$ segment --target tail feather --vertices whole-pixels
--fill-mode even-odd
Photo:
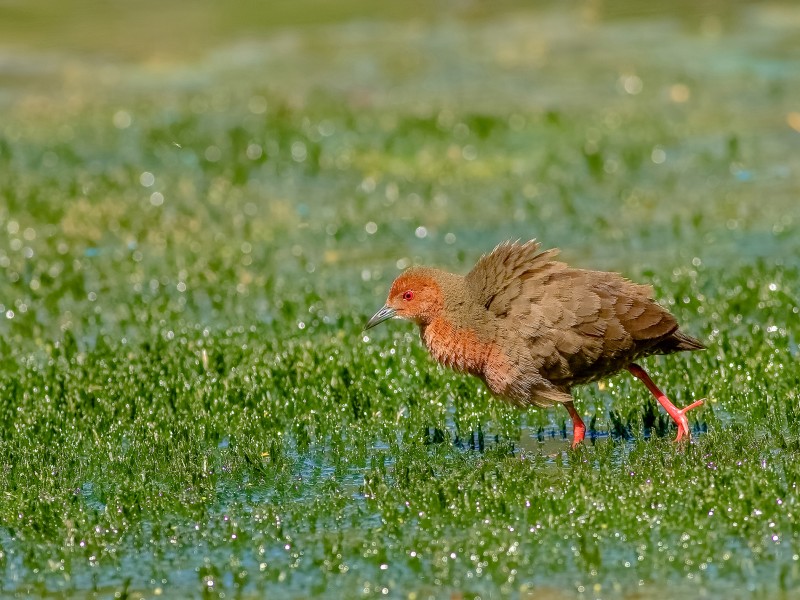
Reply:
[[[659,344],[659,348],[666,353],[685,351],[697,351],[706,349],[706,346],[698,340],[677,330]]]

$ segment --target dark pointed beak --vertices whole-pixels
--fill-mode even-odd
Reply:
[[[371,317],[364,327],[364,331],[365,331],[395,316],[397,310],[387,305],[385,305],[376,313]]]

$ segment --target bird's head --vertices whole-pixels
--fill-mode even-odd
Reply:
[[[386,303],[365,325],[365,330],[369,329],[390,318],[401,318],[411,320],[421,325],[430,323],[442,310],[444,306],[444,297],[442,287],[442,279],[451,275],[438,270],[422,267],[412,267],[395,279],[391,287]]]

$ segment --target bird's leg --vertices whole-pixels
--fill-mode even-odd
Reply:
[[[678,432],[675,441],[681,440],[684,435],[688,438],[691,437],[687,418],[684,414],[694,408],[703,404],[703,400],[698,400],[683,409],[678,409],[658,387],[654,383],[644,369],[635,363],[632,363],[626,367],[632,374],[643,382],[661,405],[675,422],[678,428]]]
[[[573,437],[572,448],[576,448],[580,442],[584,440],[586,428],[572,401],[564,402],[564,405],[573,421]]]

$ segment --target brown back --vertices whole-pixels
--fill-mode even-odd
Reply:
[[[652,287],[633,283],[616,273],[575,269],[553,259],[557,254],[557,249],[539,252],[539,244],[532,241],[523,244],[506,242],[481,259],[466,277],[467,286],[493,316],[500,321],[505,343],[525,344],[539,373],[559,388],[567,390],[573,385],[590,381],[619,370],[637,358],[645,355],[703,348],[702,344],[678,331],[677,319],[652,299]]]

